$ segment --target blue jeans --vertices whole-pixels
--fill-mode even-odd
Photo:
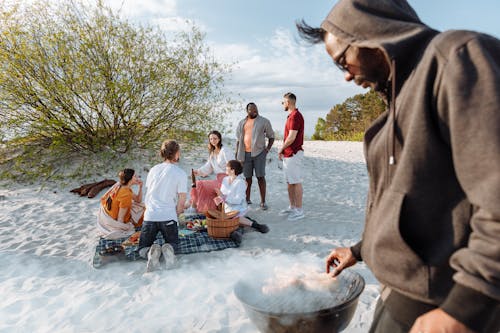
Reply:
[[[161,233],[166,243],[169,243],[177,253],[179,245],[178,230],[177,222],[173,220],[167,221],[144,221],[142,225],[140,237],[139,242],[139,246],[138,251],[146,247],[151,247],[155,240],[158,232],[162,232]]]

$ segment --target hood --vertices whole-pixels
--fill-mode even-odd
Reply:
[[[406,66],[420,58],[423,51],[429,42],[438,32],[423,23],[410,5],[404,0],[339,0],[322,23],[321,27],[342,40],[358,47],[379,48],[385,53],[389,64],[395,61],[398,65],[398,72],[402,75],[407,74],[404,69],[411,66]]]
[[[406,79],[415,68],[416,63],[420,60],[428,44],[439,32],[429,27],[423,23],[410,5],[404,0],[339,0],[322,23],[320,27],[347,43],[359,47],[380,49],[384,53],[390,68],[390,75],[387,90],[385,94],[389,108],[389,114],[388,121],[392,127],[390,138],[390,156],[388,156],[388,164],[395,165],[395,138],[397,114],[396,109],[396,97]]]

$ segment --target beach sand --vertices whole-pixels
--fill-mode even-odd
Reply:
[[[269,226],[271,231],[266,234],[250,231],[246,232],[240,248],[178,256],[176,269],[145,273],[145,261],[122,261],[110,263],[95,270],[90,263],[98,240],[95,223],[101,192],[94,200],[72,194],[68,191],[82,184],[76,183],[64,187],[48,184],[12,185],[0,187],[0,298],[0,332],[11,332],[258,332],[233,292],[234,285],[239,279],[285,271],[315,270],[324,271],[325,258],[334,247],[352,245],[361,238],[368,180],[362,150],[362,143],[309,141],[304,143],[305,156],[304,203],[305,219],[291,222],[277,213],[289,204],[286,187],[277,153],[278,142],[268,156],[266,173],[268,211],[260,211],[257,182],[255,178],[252,189],[252,205],[248,215]],[[356,313],[345,332],[366,332],[370,324],[378,295],[378,282],[362,262],[349,269],[361,273],[367,285],[360,297]],[[198,150],[183,154],[180,166],[189,174],[191,168],[200,166],[206,161],[206,150]],[[142,166],[137,169],[142,178],[146,179],[148,166]],[[114,173],[107,178],[117,178]]]

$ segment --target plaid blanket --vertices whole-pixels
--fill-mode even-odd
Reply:
[[[96,248],[92,263],[94,268],[98,268],[107,263],[119,260],[129,260],[133,261],[141,259],[138,252],[138,245],[124,246],[122,243],[126,241],[128,237],[120,239],[112,240],[100,238]],[[227,248],[236,248],[240,246],[231,239],[216,239],[209,237],[207,231],[203,232],[197,232],[187,235],[179,234],[179,248],[176,254],[185,254],[223,250]],[[163,245],[165,242],[161,233],[158,233],[155,243]]]

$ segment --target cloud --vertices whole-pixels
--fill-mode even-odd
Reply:
[[[341,72],[333,65],[331,60],[326,53],[323,45],[307,46],[300,43],[294,37],[291,31],[284,29],[276,29],[271,37],[258,41],[258,46],[246,44],[210,44],[216,58],[225,63],[232,63],[237,62],[233,67],[233,72],[226,82],[226,88],[234,94],[241,97],[243,106],[250,101],[256,102],[262,115],[270,119],[273,127],[281,132],[286,116],[280,104],[284,93],[291,91],[297,95],[297,103],[305,118],[306,135],[312,135],[318,117],[324,117],[334,105],[342,102],[348,97],[365,92],[361,88],[345,81]],[[244,109],[240,107],[232,117],[233,122],[245,116]]]
[[[176,0],[151,0],[147,1],[125,0],[104,0],[115,9],[121,9],[123,15],[158,26],[165,31],[186,31],[194,24],[202,31],[207,33],[207,41],[216,59],[223,63],[232,64],[232,72],[226,79],[226,89],[234,99],[240,101],[235,111],[230,117],[234,127],[238,119],[245,116],[244,105],[250,101],[256,102],[262,115],[270,119],[274,127],[281,129],[286,117],[280,105],[284,93],[291,91],[296,94],[298,107],[304,114],[306,121],[306,135],[312,135],[318,117],[324,117],[334,105],[343,102],[346,98],[364,91],[351,83],[344,82],[342,73],[334,66],[325,51],[323,45],[309,46],[300,43],[292,31],[279,27],[268,38],[242,43],[224,44],[210,41],[210,28],[195,18],[183,18],[177,11]]]

